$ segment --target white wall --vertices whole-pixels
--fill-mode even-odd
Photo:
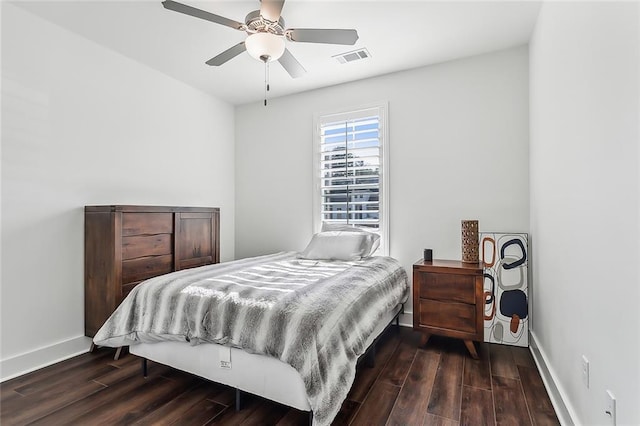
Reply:
[[[13,374],[20,356],[62,342],[69,342],[70,349],[84,331],[83,242],[84,229],[83,206],[94,204],[127,204],[217,206],[221,208],[221,256],[224,261],[234,257],[234,112],[231,106],[4,2],[2,6],[2,215],[1,356],[4,377]],[[68,356],[63,347],[57,354],[33,358],[26,364],[51,361],[47,356]]]
[[[390,155],[390,254],[400,260],[410,273],[412,263],[421,257],[423,248],[433,248],[435,258],[461,259],[460,220],[479,219],[481,230],[528,232],[529,215],[528,166],[528,53],[526,46],[271,100],[266,108],[259,103],[236,107],[236,254],[238,258],[282,250],[303,250],[312,235],[312,125],[314,112],[329,112],[382,100],[389,101]]]
[[[605,389],[611,389],[618,400],[618,425],[640,424],[640,335],[638,255],[639,191],[638,163],[639,113],[638,109],[640,44],[638,3],[554,3],[543,5],[530,47],[531,140],[530,144],[532,261],[533,266],[533,334],[571,416],[577,424],[611,424],[605,413]],[[588,390],[582,383],[580,360],[583,354],[590,360],[590,384]]]

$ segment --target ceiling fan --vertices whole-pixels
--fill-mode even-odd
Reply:
[[[307,29],[285,28],[285,23],[281,13],[285,0],[261,0],[261,9],[252,11],[247,15],[243,23],[208,12],[171,0],[166,0],[161,3],[167,9],[230,27],[248,34],[245,40],[228,49],[207,61],[206,64],[213,66],[220,66],[246,50],[253,57],[265,63],[277,60],[294,79],[303,75],[306,71],[285,46],[285,39],[291,42],[322,43],[348,45],[353,45],[359,39],[356,29]]]

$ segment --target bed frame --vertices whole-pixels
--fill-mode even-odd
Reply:
[[[130,346],[129,352],[141,358],[142,373],[146,378],[148,371],[147,359],[162,364],[235,388],[236,392],[235,409],[242,410],[242,393],[253,394],[309,413],[309,424],[312,424],[313,415],[306,396],[305,387],[301,377],[293,367],[273,357],[249,353],[237,348],[231,348],[216,344],[204,344],[193,346],[183,342],[160,342],[156,343],[142,343]],[[390,311],[379,321],[367,342],[367,350],[358,358],[358,363],[365,362],[370,366],[374,365],[377,342],[388,328],[395,322],[395,326],[399,328],[399,316],[404,310],[403,303]],[[220,367],[222,358],[231,358],[231,369]]]

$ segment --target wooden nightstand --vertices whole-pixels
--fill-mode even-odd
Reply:
[[[413,328],[424,333],[421,345],[426,344],[429,338],[433,334],[463,339],[472,357],[477,360],[478,356],[473,341],[482,342],[484,337],[483,320],[483,272],[482,263],[472,264],[451,260],[435,260],[431,261],[418,260],[413,266]]]

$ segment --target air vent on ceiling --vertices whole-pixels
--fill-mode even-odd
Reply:
[[[354,51],[348,52],[333,56],[335,58],[342,64],[349,63],[347,62],[352,62],[368,58],[371,56],[366,48],[362,48]]]

